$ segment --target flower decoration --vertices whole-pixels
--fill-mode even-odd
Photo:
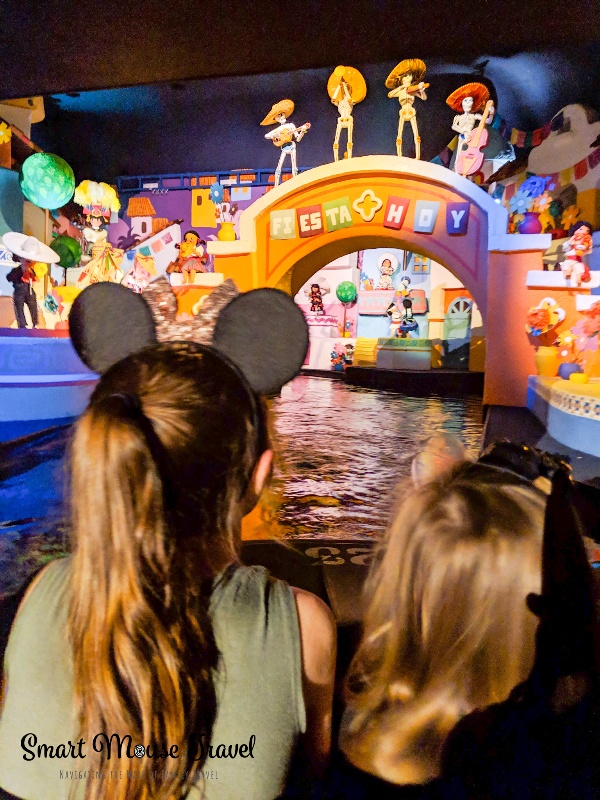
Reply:
[[[600,301],[596,301],[590,308],[583,312],[581,317],[577,323],[571,328],[571,332],[576,336],[576,345],[580,351],[598,351],[600,344]]]
[[[526,328],[526,332],[535,337],[541,337],[554,329],[559,323],[563,321],[566,315],[564,309],[560,308],[554,298],[546,297],[536,306],[530,308],[527,315]]]
[[[548,211],[552,200],[551,196],[546,192],[542,193],[542,194],[535,198],[535,201],[533,205],[533,210],[539,213],[542,213]]]
[[[548,309],[533,307],[530,310],[527,316],[527,324],[528,332],[535,336],[539,336],[543,332],[547,330],[550,324],[550,315]]]
[[[53,314],[58,313],[59,305],[55,297],[51,294],[47,294],[44,301],[44,307],[48,312]]]
[[[533,203],[533,199],[531,195],[519,191],[509,200],[510,210],[514,213],[523,214],[530,210]]]
[[[524,194],[527,194],[533,198],[536,198],[544,193],[548,184],[551,181],[549,177],[530,175],[521,185],[519,191]]]
[[[578,351],[576,348],[576,335],[570,330],[558,334],[555,344],[559,347],[559,356],[567,362],[575,363],[579,363],[581,359]]]
[[[211,201],[216,205],[220,205],[224,199],[224,187],[218,182],[214,182],[210,187],[209,192]]]
[[[5,122],[0,122],[0,144],[5,144],[9,142],[12,136],[12,130],[10,126]]]
[[[580,213],[580,209],[573,205],[569,205],[564,211],[561,218],[561,223],[564,229],[568,230],[571,226],[575,224]]]
[[[545,210],[540,213],[538,218],[540,223],[542,227],[542,233],[552,229],[554,225],[554,219],[551,215],[548,210]]]

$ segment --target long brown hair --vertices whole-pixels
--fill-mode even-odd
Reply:
[[[235,559],[242,501],[258,456],[264,448],[262,410],[234,369],[214,354],[194,344],[176,343],[150,347],[112,367],[102,378],[77,426],[72,447],[72,518],[73,556],[69,629],[73,651],[77,720],[87,747],[89,773],[107,772],[116,761],[107,761],[107,749],[95,753],[92,745],[96,734],[131,736],[131,753],[136,744],[154,745],[153,758],[126,758],[125,746],[118,764],[123,779],[88,778],[85,800],[169,800],[183,796],[195,779],[193,774],[204,763],[188,742],[211,734],[217,706],[213,679],[219,656],[209,615],[212,580],[222,566]],[[159,758],[161,745],[178,745],[178,760]]]
[[[363,639],[351,665],[344,689],[348,706],[341,734],[341,747],[354,765],[397,783],[423,783],[439,774],[441,754],[448,734],[461,717],[476,708],[503,701],[517,684],[524,680],[533,666],[536,619],[526,606],[526,594],[539,591],[541,582],[541,547],[545,498],[538,490],[512,483],[500,471],[463,461],[448,472],[409,492],[388,530],[366,584],[368,607],[365,617]]]

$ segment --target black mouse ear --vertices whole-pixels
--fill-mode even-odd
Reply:
[[[261,395],[277,394],[282,386],[298,374],[304,361],[308,346],[308,328],[303,313],[290,296],[279,290],[266,288],[253,290],[238,296],[220,311],[214,331],[212,346],[231,360],[241,371],[254,391]]]
[[[102,282],[87,287],[76,297],[69,315],[69,326],[72,343],[81,360],[96,373],[103,374],[114,364],[131,354],[140,350],[146,346],[156,343],[155,325],[149,306],[140,295],[121,285],[108,282]]]

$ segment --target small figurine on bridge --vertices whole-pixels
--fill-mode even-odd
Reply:
[[[415,144],[415,158],[420,160],[421,146],[421,138],[418,130],[416,110],[414,106],[415,97],[419,97],[423,101],[427,99],[426,90],[429,84],[422,81],[426,71],[426,64],[420,59],[405,59],[398,64],[387,77],[385,84],[387,88],[392,90],[387,95],[391,98],[398,98],[400,105],[398,132],[396,141],[397,155],[402,156],[403,129],[406,123],[410,121]]]
[[[472,82],[459,87],[447,98],[446,102],[453,110],[460,112],[455,117],[451,128],[458,133],[458,143],[455,154],[454,170],[464,176],[471,175],[479,170],[484,159],[483,150],[488,140],[488,134],[484,127],[493,121],[495,110],[487,86],[477,82]],[[474,130],[478,121],[478,128]]]
[[[288,99],[284,99],[278,103],[274,104],[269,112],[260,124],[264,126],[278,123],[277,127],[265,134],[265,138],[270,139],[276,146],[281,148],[281,153],[275,173],[275,188],[280,184],[282,167],[286,157],[290,156],[292,175],[296,176],[298,172],[296,154],[296,143],[300,141],[310,126],[310,122],[298,127],[287,121],[294,110],[294,102]]]
[[[339,161],[339,142],[342,129],[347,129],[347,158],[352,158],[353,140],[353,107],[364,99],[367,91],[365,79],[360,72],[353,67],[337,66],[327,82],[327,90],[332,103],[337,106],[339,115],[333,147],[334,161]]]

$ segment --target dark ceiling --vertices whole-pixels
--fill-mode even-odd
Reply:
[[[544,0],[415,0],[408,2],[397,0],[259,0],[195,0],[103,0],[99,2],[63,0],[1,0],[0,59],[3,98],[208,77],[267,73],[328,66],[337,63],[378,63],[416,56],[443,58],[450,61],[469,61],[484,54],[499,55],[598,41],[598,0]]]

